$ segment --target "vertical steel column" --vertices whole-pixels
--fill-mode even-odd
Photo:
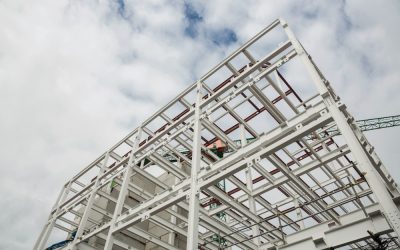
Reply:
[[[49,224],[50,219],[52,218],[52,214],[50,214],[46,223],[43,227],[43,228],[37,240],[36,240],[35,244],[33,248],[34,250],[37,249],[37,248],[41,241],[43,236],[46,231],[47,228]],[[65,185],[64,185],[61,190],[56,200],[56,201],[51,210],[52,211],[57,208],[57,207],[62,196],[66,188]]]
[[[36,241],[34,246],[33,249],[34,250],[38,249],[38,245],[39,245],[41,241],[43,236],[46,231],[49,224],[49,222],[45,222],[47,223],[43,226],[43,229],[42,229],[40,234],[37,240]],[[50,216],[48,220],[50,220],[51,217]]]
[[[201,105],[202,91],[202,83],[197,81],[196,96],[196,101],[194,118],[193,145],[193,149],[191,169],[191,182],[189,198],[188,230],[187,237],[187,250],[191,250],[198,249],[198,236],[199,214],[199,197],[200,191],[198,188],[198,173],[200,169],[201,145],[201,139],[200,135],[201,129],[201,124],[200,115],[201,111],[200,107]]]
[[[342,105],[340,102],[336,102],[332,95],[329,91],[320,72],[312,62],[310,57],[298,41],[293,33],[290,29],[285,21],[281,19],[281,23],[285,31],[297,53],[306,67],[320,94],[324,99],[325,104],[334,119],[339,130],[343,136],[357,162],[357,166],[361,171],[366,173],[364,176],[375,195],[375,197],[379,204],[389,223],[397,235],[400,236],[400,213],[385,185],[381,178],[366,154],[355,133],[350,126],[344,113],[338,107]]]
[[[294,199],[294,206],[296,209],[297,220],[299,221],[300,228],[302,231],[305,227],[303,218],[300,206],[299,205],[299,196],[297,195]]]
[[[128,188],[130,183],[130,179],[133,173],[133,167],[136,149],[138,148],[141,136],[142,129],[140,127],[139,129],[136,136],[134,144],[132,147],[131,152],[126,168],[123,181],[120,190],[115,208],[112,219],[110,225],[106,240],[104,250],[111,250],[113,245],[114,239],[113,233],[115,226],[116,221],[121,214],[122,210],[124,206],[125,200],[128,193]]]
[[[88,200],[84,212],[80,221],[79,224],[75,238],[71,245],[69,249],[74,250],[76,249],[76,243],[81,236],[82,236],[87,222],[92,208],[95,200],[96,193],[101,183],[100,180],[100,176],[106,171],[108,159],[109,157],[109,152],[106,152],[104,158],[103,163],[99,170],[96,180]]]
[[[176,235],[174,231],[172,230],[171,230],[168,237],[168,244],[172,245],[173,247],[175,244],[175,237]],[[172,215],[171,214],[170,221],[171,223],[175,225],[176,225],[177,220],[176,216]],[[175,212],[177,212],[177,206],[175,205],[173,205],[171,209]]]
[[[63,190],[62,195],[59,195],[58,200],[55,205],[56,209],[56,210],[52,216],[51,215],[51,220],[48,221],[43,232],[41,234],[42,236],[35,245],[35,246],[34,250],[40,250],[44,249],[44,246],[47,242],[50,234],[54,226],[57,219],[57,213],[59,212],[60,208],[59,206],[64,202],[70,190],[70,188],[72,184],[71,180],[67,185],[67,187],[63,188]],[[54,210],[54,206],[53,209],[51,210]]]
[[[252,167],[248,166],[245,171],[246,175],[246,186],[250,192],[251,193],[253,189],[253,181],[252,177],[251,168]],[[243,124],[240,124],[239,127],[240,127],[241,137],[241,147],[244,147],[247,143],[247,141],[245,133],[245,128]],[[249,204],[249,209],[252,213],[256,214],[256,205],[254,197],[251,195],[248,196]],[[252,231],[253,237],[260,234],[259,226],[257,225],[253,225],[252,227]],[[261,244],[260,239],[260,237],[256,237],[252,239],[254,243],[259,248]]]
[[[176,234],[172,229],[169,234],[168,241],[169,244],[173,246],[175,245],[175,238]],[[177,221],[177,217],[171,214],[170,221],[172,224],[176,225]],[[173,205],[171,209],[175,212],[179,211],[178,210],[178,207],[175,205]],[[183,171],[181,167],[180,159],[178,159],[177,162],[177,167]],[[179,178],[175,177],[174,178],[174,185],[178,184],[179,182]]]

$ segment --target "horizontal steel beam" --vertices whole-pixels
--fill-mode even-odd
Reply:
[[[328,222],[322,223],[287,236],[285,246],[280,246],[279,249],[289,250],[305,249],[327,249],[325,250],[341,247],[364,239],[371,238],[367,231],[368,230],[374,233],[387,233],[392,231],[392,230],[380,210],[378,204],[367,207],[366,209],[369,215],[370,216],[366,218],[363,211],[359,210],[342,216],[340,218],[341,225],[333,225]],[[265,245],[260,250],[265,250],[278,249],[271,245]]]

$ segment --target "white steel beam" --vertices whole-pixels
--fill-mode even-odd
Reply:
[[[308,55],[284,20],[280,21],[287,35],[301,59],[318,90],[320,95],[324,98],[324,102],[332,115],[337,125],[338,129],[344,137],[352,152],[357,161],[357,167],[362,171],[366,173],[364,176],[374,193],[376,198],[382,206],[383,211],[397,235],[400,236],[400,212],[393,201],[385,185],[374,166],[370,160],[355,133],[351,127],[346,116],[345,106],[332,94],[332,90],[327,88],[326,81],[320,72],[311,60],[311,56]]]
[[[212,186],[208,187],[207,191],[217,198],[222,202],[229,206],[233,209],[238,211],[244,216],[248,218],[252,221],[253,224],[257,224],[261,227],[266,231],[272,231],[276,229],[276,228],[266,222],[264,222],[262,218],[249,211],[244,205],[235,200],[228,197],[227,197],[226,193],[216,187]],[[276,239],[282,240],[282,239],[278,233],[274,232],[275,233],[271,233],[274,237]],[[270,240],[272,240],[271,237]]]
[[[330,162],[350,152],[346,145],[342,147],[332,151],[328,154],[322,157],[321,161],[315,160],[307,164],[300,168],[293,170],[293,175],[300,176],[304,174],[317,168],[322,165]],[[280,186],[289,181],[288,177],[284,175],[284,176],[279,177],[268,183],[257,188],[252,192],[252,197],[256,197],[275,188]],[[243,202],[248,199],[248,196],[245,194],[238,197],[237,199],[239,202]],[[222,205],[216,209],[222,211],[222,210],[227,208],[229,206]],[[213,215],[214,210],[211,212],[209,213]]]
[[[268,134],[261,136],[259,140],[252,143],[238,150],[239,157],[232,155],[225,158],[215,164],[211,170],[200,172],[199,179],[204,179],[199,184],[199,188],[204,188],[216,183],[227,176],[240,170],[246,166],[248,160],[242,160],[237,163],[237,159],[247,158],[251,156],[255,158],[275,151],[282,145],[287,144],[292,141],[307,134],[312,130],[325,124],[331,121],[331,117],[326,113],[321,112],[314,115],[310,115],[312,109],[323,111],[322,107],[318,105],[310,109],[310,113],[306,112],[301,113],[300,115],[287,123],[287,126],[282,129],[280,127]],[[167,207],[171,205],[171,201],[166,201],[169,197],[180,201],[183,197],[182,193],[178,194],[178,190],[183,190],[189,187],[190,180],[185,180],[172,188],[169,192],[165,192],[157,196],[151,200],[142,204],[139,208],[132,209],[127,213],[119,217],[119,221],[124,221],[124,223],[117,226],[118,230],[128,226],[134,222],[129,220],[135,217],[135,222],[146,216],[142,215],[137,216],[137,214],[145,209],[161,202],[165,203],[163,206]],[[296,129],[297,124],[308,124],[303,127]],[[210,173],[214,173],[214,176],[205,179]],[[311,120],[316,119],[315,122]]]
[[[252,169],[249,165],[246,169],[246,186],[250,193],[253,191],[253,179],[251,169],[252,171]],[[244,147],[247,143],[246,135],[245,134],[245,129],[243,124],[240,124],[239,126],[241,134],[241,147]],[[251,213],[256,214],[256,206],[255,199],[253,196],[249,195],[249,200],[248,198],[249,204],[249,209]],[[252,235],[255,236],[260,235],[260,230],[258,225],[254,225],[253,227],[252,225]],[[261,243],[260,238],[262,237],[255,237],[253,240],[254,244],[259,248]]]
[[[39,236],[39,240],[35,245],[36,248],[33,250],[42,250],[47,242],[51,232],[56,224],[57,216],[58,211],[59,213],[60,206],[59,204],[64,202],[68,194],[71,187],[71,182],[69,182],[66,187],[62,190],[62,194],[58,199],[58,200],[55,205],[56,209],[54,212],[54,214],[50,215],[51,219],[47,222],[42,233],[40,238]]]
[[[366,218],[362,210],[358,210],[340,217],[341,225],[331,226],[328,222],[322,223],[312,227],[307,228],[299,232],[286,236],[287,244],[278,248],[274,248],[274,246],[266,245],[261,248],[262,250],[279,249],[289,250],[306,249],[326,249],[326,250],[347,245],[351,243],[370,238],[370,236],[367,231],[368,230],[374,233],[387,233],[392,231],[392,229],[387,221],[379,209],[380,205],[376,204],[366,208],[370,216]]]
[[[54,213],[57,211],[58,205],[64,194],[66,187],[67,186],[63,186],[56,200],[55,204],[54,204],[49,217],[48,216],[48,220],[44,226],[39,236],[34,245],[33,250],[40,249],[38,247],[41,242],[43,237],[46,232],[49,225],[49,222],[52,218],[53,213]]]
[[[115,224],[118,218],[121,214],[128,190],[129,185],[133,171],[133,165],[135,156],[134,152],[139,145],[140,140],[141,136],[141,132],[140,128],[137,135],[136,135],[134,147],[132,149],[131,155],[125,170],[124,173],[124,179],[121,187],[120,190],[117,203],[114,212],[112,220],[111,218],[110,226],[107,237],[104,249],[107,250],[111,250],[112,248],[113,243],[114,239],[113,232],[114,232]]]
[[[197,94],[195,110],[195,116],[193,146],[193,150],[191,170],[191,178],[189,198],[188,230],[187,239],[187,244],[186,249],[191,250],[198,249],[198,240],[199,204],[199,200],[200,190],[198,184],[198,173],[200,169],[201,153],[201,119],[200,121],[202,95],[203,95],[202,91],[203,87],[201,82],[199,81],[196,88]]]
[[[309,189],[305,183],[301,181],[297,175],[296,175],[279,161],[276,156],[272,155],[271,156],[267,156],[267,159],[269,159],[269,161],[274,163],[277,168],[288,177],[291,182],[295,183],[296,186],[305,194],[311,199],[309,200],[316,200],[315,204],[322,208],[322,209],[326,210],[326,205],[322,203],[324,202],[319,200],[316,194]],[[337,223],[341,223],[340,222],[337,216],[331,211],[327,210],[326,212],[329,217]]]
[[[131,227],[126,229],[126,230],[151,242],[152,242],[157,245],[167,249],[172,249],[176,250],[179,248],[176,248],[172,245],[165,242],[159,239],[153,235],[140,229],[136,227]],[[107,241],[108,234],[101,233],[101,231],[105,230],[106,227],[110,225],[111,224],[107,224],[95,233],[90,234],[90,237],[95,236],[102,238]],[[99,194],[103,196],[108,198],[110,201],[117,202],[116,198],[111,197],[107,194],[99,190]],[[105,216],[109,217],[112,219],[107,211],[101,208],[98,208],[98,212]],[[113,243],[121,246],[121,243],[118,244],[118,242],[114,237],[113,242]],[[79,244],[85,240],[88,238],[84,238],[79,241]],[[164,220],[159,217],[155,218],[160,221],[160,222]],[[127,208],[126,204],[124,207]],[[129,245],[128,248],[126,249],[129,249]]]
[[[109,156],[109,153],[107,152],[103,160],[103,163],[100,169],[92,191],[90,195],[84,211],[79,223],[75,237],[75,238],[71,245],[71,249],[76,249],[76,242],[82,235],[86,227],[87,222],[89,218],[93,204],[95,200],[96,191],[100,185],[100,181],[99,177],[105,170],[106,169]]]
[[[218,162],[208,170],[201,173],[199,177],[203,179],[200,186],[205,187],[213,184],[226,177],[246,167],[249,157],[255,158],[259,158],[264,155],[268,155],[306,135],[311,131],[332,121],[331,117],[327,112],[323,112],[324,109],[320,106],[309,108],[320,112],[314,113],[310,110],[310,112],[304,112],[286,123],[283,127],[279,127],[266,134],[260,136],[260,139],[249,144],[246,147],[239,149],[235,155],[229,155]]]

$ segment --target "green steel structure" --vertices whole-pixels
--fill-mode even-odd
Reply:
[[[400,126],[400,115],[394,115],[396,116],[391,116],[375,118],[360,120],[357,121],[357,124],[361,130],[362,131],[376,130],[377,129],[392,127],[396,126]]]

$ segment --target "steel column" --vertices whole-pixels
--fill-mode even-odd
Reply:
[[[73,242],[70,247],[71,250],[77,249],[76,248],[76,244],[77,240],[81,237],[84,231],[93,205],[95,200],[96,192],[97,192],[100,185],[100,177],[104,172],[106,169],[109,156],[109,152],[106,152],[105,156],[103,160],[103,163],[100,168],[94,185],[88,200],[84,211],[78,226],[74,241]]]
[[[50,216],[48,218],[48,222],[44,225],[42,230],[37,240],[36,241],[33,250],[40,249],[39,247],[38,249],[38,245],[41,243],[43,236],[47,230],[49,223],[52,217],[52,214],[50,214]],[[66,189],[66,186],[63,186],[51,211],[57,210],[58,205],[60,202],[61,198],[63,195]]]
[[[197,94],[194,118],[194,124],[193,151],[191,169],[191,180],[189,198],[188,230],[187,239],[187,250],[191,250],[198,249],[198,234],[199,212],[199,199],[200,191],[198,187],[198,173],[200,169],[201,155],[201,137],[200,133],[201,131],[201,121],[200,117],[201,111],[201,99],[203,94],[202,91],[202,84],[199,80],[197,83]]]
[[[250,163],[246,169],[246,186],[250,193],[253,191],[253,186],[251,168]],[[254,197],[251,195],[248,196],[249,205],[249,209],[252,213],[256,214],[256,205]],[[247,140],[245,134],[245,128],[243,124],[240,124],[241,140],[241,147],[243,147],[247,144]],[[254,225],[253,227],[252,225],[252,232],[253,236],[256,236],[260,234],[260,230],[258,225]],[[254,244],[258,246],[259,248],[261,243],[260,241],[260,237],[255,237],[253,240]]]
[[[46,228],[40,241],[40,243],[35,250],[42,250],[47,242],[48,238],[56,223],[57,218],[57,214],[60,209],[60,204],[62,204],[65,200],[70,190],[72,183],[71,181],[70,181],[64,190],[63,194],[59,200],[58,204],[56,206],[56,210],[53,215],[51,219],[48,222]]]
[[[113,245],[114,237],[113,235],[116,221],[121,214],[128,191],[128,189],[132,173],[133,173],[133,166],[135,157],[134,153],[138,146],[139,146],[139,142],[141,137],[141,131],[142,131],[139,127],[138,133],[136,136],[135,143],[133,147],[132,148],[130,157],[126,167],[124,178],[122,185],[120,188],[120,190],[118,198],[109,229],[104,249],[107,250],[111,250]]]
[[[322,75],[311,60],[311,58],[298,41],[293,33],[284,20],[280,21],[286,33],[293,45],[297,53],[300,57],[318,90],[320,95],[324,98],[324,102],[335,121],[339,130],[344,137],[355,158],[357,161],[356,165],[361,171],[365,173],[364,177],[373,191],[377,200],[378,200],[389,222],[398,236],[400,236],[400,213],[390,194],[387,190],[385,185],[368,157],[355,133],[349,124],[349,120],[345,115],[345,106],[338,100],[332,96],[332,91],[327,88],[326,82]]]

